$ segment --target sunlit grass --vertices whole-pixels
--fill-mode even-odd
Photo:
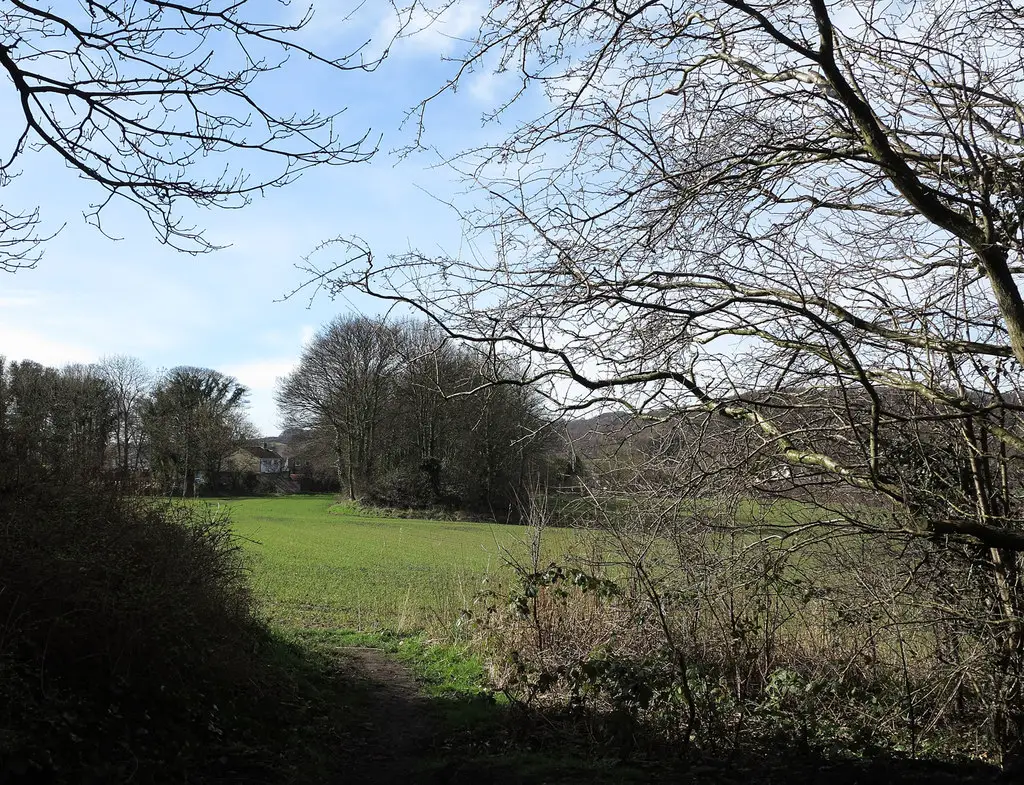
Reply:
[[[219,503],[228,507],[251,569],[254,590],[271,622],[292,626],[408,631],[442,627],[453,623],[462,609],[470,607],[485,578],[497,584],[510,578],[507,559],[528,560],[528,531],[526,527],[482,523],[379,518],[363,515],[349,506],[336,505],[330,496],[294,496],[288,497],[231,500]],[[544,536],[544,562],[558,560],[571,549],[576,536],[571,530],[549,529]]]

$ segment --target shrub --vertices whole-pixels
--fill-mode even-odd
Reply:
[[[943,587],[920,566],[909,578],[899,568],[908,546],[892,557],[883,542],[860,538],[857,543],[816,543],[805,551],[750,537],[740,541],[701,526],[696,518],[667,522],[652,535],[637,526],[637,516],[623,516],[603,539],[596,531],[588,542],[597,554],[569,556],[566,566],[514,565],[517,577],[506,593],[495,589],[482,593],[467,619],[478,646],[486,653],[494,686],[529,715],[561,716],[604,751],[630,757],[765,755],[878,756],[992,759],[997,745],[984,726],[986,688],[983,643],[964,633],[956,634],[957,660],[945,655],[944,625],[952,624],[948,614],[933,614]]]
[[[223,517],[208,508],[123,497],[104,487],[34,487],[4,494],[0,502],[0,781],[119,781],[127,779],[183,781],[203,741],[220,736],[235,688],[244,684],[251,672],[250,661],[262,630],[253,613],[241,558]]]

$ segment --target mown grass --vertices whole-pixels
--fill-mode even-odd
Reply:
[[[497,584],[510,578],[507,560],[529,561],[528,528],[484,523],[379,518],[348,505],[338,505],[330,495],[224,500],[251,569],[254,590],[271,622],[287,627],[312,627],[405,633],[446,628],[455,622],[463,608],[469,608],[485,580]],[[548,529],[543,540],[543,563],[560,560],[573,546],[579,535],[568,529]]]

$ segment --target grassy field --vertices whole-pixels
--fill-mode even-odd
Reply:
[[[228,508],[252,570],[254,590],[272,622],[288,627],[317,627],[404,632],[449,626],[488,580],[490,587],[507,581],[511,573],[506,564],[509,558],[528,562],[528,530],[524,527],[481,523],[379,518],[333,501],[331,496],[295,496],[291,497],[240,499],[218,502]],[[571,546],[577,534],[569,530],[548,529],[544,538],[544,563],[559,559]]]

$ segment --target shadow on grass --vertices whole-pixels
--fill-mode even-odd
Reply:
[[[306,630],[292,634],[287,645],[298,660],[294,664],[314,678],[336,683],[314,687],[324,699],[336,690],[332,717],[306,739],[320,746],[315,754],[323,760],[316,782],[403,783],[445,783],[453,785],[552,783],[611,785],[615,783],[818,783],[828,785],[899,783],[985,783],[1007,781],[996,768],[977,763],[945,763],[891,758],[871,760],[834,760],[777,750],[719,760],[621,760],[613,747],[584,737],[563,714],[522,711],[481,688],[481,667],[459,646],[429,646],[417,638],[327,630]],[[324,748],[326,738],[336,738],[340,746]]]

